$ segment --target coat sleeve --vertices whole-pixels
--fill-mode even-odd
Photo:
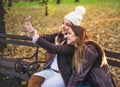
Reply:
[[[56,45],[52,43],[51,43],[43,38],[39,37],[36,43],[38,45],[48,51],[54,54],[70,54],[74,52],[74,46],[65,44],[63,45]]]
[[[87,75],[94,63],[98,55],[98,51],[96,50],[94,46],[90,45],[88,45],[86,50],[85,51],[85,56],[83,62],[83,68],[79,73],[73,72],[73,74],[71,76],[67,87],[74,87],[79,84],[83,83],[83,82]]]
[[[41,37],[48,41],[52,43],[56,42],[55,41],[55,37],[60,33],[55,33],[51,34],[45,34]]]

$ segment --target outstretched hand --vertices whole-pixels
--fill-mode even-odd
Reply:
[[[33,37],[36,33],[37,35],[37,32],[35,28],[34,28],[30,22],[30,21],[27,17],[27,19],[24,26],[27,32],[29,37]]]

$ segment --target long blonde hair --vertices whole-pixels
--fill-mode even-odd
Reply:
[[[94,41],[90,41],[90,39],[87,32],[83,27],[77,26],[73,26],[71,27],[73,32],[74,32],[77,37],[77,46],[74,53],[72,61],[72,69],[78,72],[76,73],[79,73],[82,69],[83,68],[82,64],[83,66],[83,61],[85,54],[85,52],[84,52],[86,48],[86,46],[89,44],[93,44],[91,45],[95,46],[96,49],[99,53],[101,60],[100,66],[102,67],[103,65],[107,64],[107,60],[106,60],[104,52],[100,46],[96,43]]]
[[[88,39],[89,40],[88,34],[84,28],[79,26],[73,26],[71,27],[73,32],[74,32],[77,37],[77,48],[76,48],[73,56],[72,65],[73,70],[78,71],[76,72],[80,72],[81,68],[82,70],[82,66],[84,55],[85,43]]]

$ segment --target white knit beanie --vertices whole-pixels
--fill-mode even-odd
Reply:
[[[67,19],[74,24],[74,25],[79,26],[82,20],[82,17],[85,13],[85,8],[82,6],[77,6],[75,10],[76,11],[71,12],[64,17],[65,18]]]

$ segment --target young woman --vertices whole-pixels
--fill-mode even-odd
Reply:
[[[29,81],[28,86],[29,87],[66,87],[68,83],[70,76],[72,72],[71,65],[71,61],[72,55],[74,51],[74,46],[68,45],[66,43],[66,35],[68,30],[70,26],[76,25],[80,25],[80,23],[82,19],[82,17],[85,12],[85,10],[83,6],[78,6],[75,11],[65,16],[62,26],[62,31],[59,33],[54,34],[50,35],[46,35],[40,36],[38,35],[36,30],[34,29],[30,23],[26,23],[25,26],[25,27],[28,32],[28,34],[31,38],[32,36],[32,42],[37,44],[41,47],[45,49],[51,53],[53,53],[52,54],[46,63],[45,62],[44,70],[41,71],[32,75]]]
[[[73,72],[71,76],[68,84],[67,87],[116,87],[112,77],[108,69],[107,62],[104,51],[102,49],[98,44],[93,41],[89,40],[89,37],[86,31],[83,27],[77,26],[71,26],[71,27],[68,31],[67,40],[67,44],[72,45],[74,45],[76,47],[75,50],[72,60],[72,68]],[[85,83],[90,85],[84,85]]]

